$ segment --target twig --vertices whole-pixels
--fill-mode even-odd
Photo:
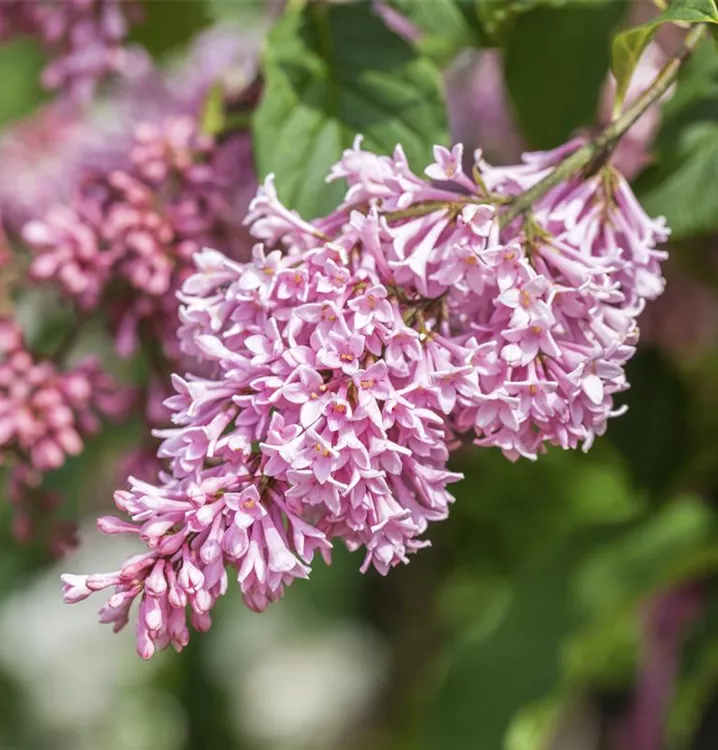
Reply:
[[[501,218],[501,225],[505,226],[527,210],[537,201],[562,181],[590,165],[594,169],[608,156],[616,143],[632,126],[651,105],[658,101],[674,82],[683,63],[690,57],[705,33],[705,24],[697,24],[687,33],[682,46],[663,68],[651,85],[622,115],[608,125],[598,136],[566,158],[546,177],[528,190],[518,195]]]

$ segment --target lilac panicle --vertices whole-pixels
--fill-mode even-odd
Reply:
[[[137,126],[130,152],[130,167],[93,173],[81,184],[71,205],[54,205],[43,218],[26,223],[22,236],[36,254],[29,271],[33,280],[54,280],[82,311],[92,311],[101,305],[109,308],[119,354],[127,356],[136,349],[141,331],[148,330],[170,359],[175,358],[178,350],[174,333],[177,305],[176,293],[185,277],[191,272],[193,254],[206,244],[217,245],[230,255],[243,254],[244,241],[233,222],[236,193],[224,160],[228,158],[247,169],[248,138],[242,133],[220,146],[198,131],[196,119],[188,115]]]
[[[110,74],[124,72],[131,64],[135,52],[123,45],[131,24],[141,18],[140,7],[134,0],[63,0],[59,2],[44,0],[6,0],[0,4],[0,39],[29,34],[39,38],[51,60],[42,73],[43,86],[52,90],[61,90],[73,98],[85,101],[91,97],[97,84]]]
[[[623,366],[634,353],[639,333],[636,320],[648,300],[658,297],[664,285],[659,265],[667,254],[656,247],[669,236],[663,219],[650,219],[642,210],[625,179],[610,166],[585,181],[576,177],[558,185],[532,207],[530,214],[510,224],[500,236],[512,250],[486,259],[497,266],[496,290],[500,293],[471,326],[478,345],[493,348],[499,370],[482,377],[482,391],[493,400],[487,411],[470,407],[456,416],[459,429],[475,424],[479,445],[498,445],[511,459],[519,455],[534,457],[546,443],[567,448],[589,448],[596,436],[604,433],[608,418],[622,411],[614,409],[613,395],[628,387]],[[525,155],[523,165],[495,169],[483,164],[481,169],[486,189],[503,198],[518,194],[548,174],[558,161],[580,145],[579,139],[552,152]]]
[[[195,254],[196,272],[181,285],[179,342],[184,354],[200,363],[193,373],[173,379],[175,394],[166,401],[173,427],[157,432],[166,469],[153,484],[133,478],[129,490],[116,493],[116,506],[131,519],[100,518],[103,533],[136,533],[148,549],[108,575],[64,576],[65,600],[78,602],[97,590],[115,587],[100,617],[120,629],[128,622],[131,603],[138,598],[137,647],[143,659],[171,644],[179,651],[189,639],[188,623],[198,631],[209,628],[211,606],[228,588],[228,569],[237,577],[245,604],[260,612],[295,579],[307,577],[316,551],[329,561],[333,539],[364,552],[363,571],[372,566],[383,574],[428,542],[421,538],[430,522],[444,519],[453,500],[446,486],[460,477],[447,469],[448,453],[467,436],[481,446],[499,447],[508,458],[535,457],[549,445],[587,448],[616,412],[612,396],[627,386],[623,367],[638,339],[635,317],[663,288],[657,244],[668,235],[663,222],[645,216],[624,179],[609,166],[588,180],[568,179],[539,200],[528,215],[500,229],[501,206],[547,174],[579,141],[552,152],[525,155],[523,165],[492,169],[477,152],[471,175],[464,172],[462,147],[436,147],[424,180],[412,171],[400,146],[388,157],[362,150],[360,138],[332,169],[328,178],[349,184],[344,202],[328,216],[310,223],[280,202],[271,175],[260,188],[245,219],[258,243],[249,262],[237,263],[214,249]]]
[[[26,537],[31,533],[29,508],[26,501],[45,495],[39,486],[44,473],[61,467],[68,457],[77,455],[83,450],[85,437],[99,430],[101,417],[124,418],[131,404],[131,392],[118,387],[111,377],[103,372],[95,358],[86,358],[67,370],[60,371],[52,361],[36,359],[27,348],[21,332],[14,322],[0,319],[0,462],[10,470],[8,497],[16,508],[15,529],[19,536]]]
[[[185,347],[215,365],[215,376],[175,378],[176,395],[169,400],[174,426],[161,432],[160,455],[169,461],[170,470],[155,486],[133,480],[130,491],[116,494],[116,505],[131,516],[134,526],[115,519],[101,519],[100,528],[107,533],[137,533],[150,549],[145,556],[95,583],[93,578],[65,578],[65,597],[71,601],[110,584],[116,588],[101,618],[122,626],[133,598],[141,598],[136,643],[143,658],[170,643],[179,649],[187,643],[186,611],[196,630],[209,627],[209,609],[227,587],[226,566],[233,568],[247,606],[259,611],[278,598],[295,578],[307,578],[315,551],[329,559],[332,538],[340,537],[350,549],[365,548],[364,570],[371,564],[383,573],[426,543],[419,539],[430,521],[445,518],[451,498],[445,486],[459,477],[446,469],[448,454],[445,419],[433,394],[432,362],[420,344],[421,334],[404,320],[399,300],[380,282],[370,255],[351,256],[358,234],[347,234],[338,242],[315,247],[302,258],[256,247],[252,262],[240,265],[209,249],[197,255],[198,273],[184,282],[181,339]]]

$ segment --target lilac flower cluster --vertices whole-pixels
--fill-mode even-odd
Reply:
[[[430,522],[445,518],[452,499],[446,486],[461,477],[447,469],[448,452],[466,436],[483,446],[497,446],[510,458],[535,457],[549,445],[587,448],[615,412],[612,395],[627,386],[622,367],[637,341],[636,315],[662,288],[656,243],[666,238],[663,223],[646,218],[622,177],[609,167],[587,180],[572,179],[549,192],[528,215],[501,228],[501,207],[536,182],[578,144],[574,142],[555,152],[526,155],[524,164],[496,170],[477,157],[471,176],[464,171],[462,149],[437,147],[425,181],[412,172],[400,147],[389,158],[364,151],[358,139],[328,176],[348,181],[345,202],[327,217],[310,223],[280,203],[270,177],[254,199],[246,220],[259,244],[248,263],[237,263],[208,248],[196,255],[197,272],[182,284],[179,337],[184,352],[202,363],[203,372],[174,378],[175,394],[165,403],[172,412],[172,428],[159,432],[168,469],[155,485],[134,479],[129,490],[116,493],[115,503],[132,521],[107,516],[98,522],[103,533],[135,533],[149,548],[109,575],[63,576],[65,600],[72,603],[111,586],[115,590],[101,611],[101,621],[125,626],[133,600],[140,599],[136,643],[143,659],[171,644],[180,650],[190,638],[186,618],[197,631],[209,628],[211,607],[228,586],[227,567],[235,571],[245,603],[257,612],[279,597],[295,578],[306,578],[317,550],[328,562],[333,538],[364,552],[362,571],[373,565],[382,575],[427,543],[420,538]]]
[[[480,374],[481,390],[488,402],[467,406],[456,416],[459,430],[475,425],[479,445],[498,445],[510,459],[520,455],[533,458],[548,444],[588,450],[596,435],[604,433],[608,418],[615,415],[612,395],[629,387],[622,367],[635,351],[638,334],[636,320],[647,300],[659,296],[664,286],[659,264],[667,255],[655,247],[669,236],[663,219],[652,220],[642,210],[624,177],[608,166],[594,176],[584,180],[576,177],[558,185],[533,206],[530,215],[509,225],[500,235],[505,247],[485,260],[497,271],[492,293],[484,295],[480,309],[472,313],[469,326],[480,346],[491,350],[491,371]],[[534,185],[583,142],[579,138],[552,152],[525,155],[523,164],[499,169],[481,165],[483,184],[490,193],[507,200]]]
[[[94,358],[85,359],[66,371],[59,371],[51,360],[37,360],[28,350],[18,327],[12,322],[3,319],[0,323],[0,462],[9,469],[9,499],[17,506],[16,529],[21,537],[27,536],[29,519],[25,506],[26,494],[35,495],[41,494],[38,489],[44,472],[58,468],[64,464],[67,457],[79,454],[83,448],[83,438],[97,431],[102,417],[122,418],[131,404],[131,393],[118,388],[110,376],[104,373]]]
[[[179,353],[174,332],[177,307],[176,292],[191,269],[191,256],[204,245],[211,244],[234,256],[242,250],[233,227],[232,187],[224,160],[244,147],[247,137],[240,135],[218,148],[209,137],[199,133],[195,117],[174,117],[159,124],[146,123],[137,127],[128,170],[117,169],[92,175],[81,184],[72,205],[54,205],[43,218],[31,221],[23,229],[23,238],[36,254],[30,269],[31,278],[38,281],[54,280],[84,313],[102,307],[109,310],[116,336],[117,351],[125,357],[133,353],[143,333],[161,342],[165,354],[173,361]]]
[[[131,24],[140,18],[139,5],[133,0],[64,0],[57,2],[46,0],[6,0],[0,4],[0,39],[26,34],[39,37],[52,60],[42,73],[42,84],[49,89],[61,89],[72,97],[83,101],[90,98],[98,82],[109,74],[123,71],[131,60],[132,53],[123,44]]]

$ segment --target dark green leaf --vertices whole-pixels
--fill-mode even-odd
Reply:
[[[630,469],[634,483],[655,497],[671,493],[671,487],[692,451],[689,425],[690,397],[683,382],[669,361],[654,351],[640,351],[629,364],[627,370],[628,381],[633,385],[622,400],[629,405],[627,413],[612,421],[608,429],[607,436],[623,455]]]
[[[617,35],[613,42],[611,67],[617,83],[616,96],[616,108],[620,108],[630,83],[631,78],[643,52],[657,31],[659,26],[667,22],[702,23],[718,23],[718,11],[715,0],[673,0],[665,11],[655,18],[644,24],[627,30]]]
[[[473,5],[474,16],[479,20],[485,41],[487,46],[503,46],[506,34],[517,17],[539,6],[546,6],[559,7],[576,0],[473,0],[473,2],[462,3],[462,8],[468,5]]]
[[[364,134],[366,148],[389,154],[397,143],[401,143],[411,163],[420,170],[430,158],[432,144],[447,142],[446,119],[437,68],[386,27],[367,2],[344,5],[307,4],[302,10],[290,7],[269,36],[264,65],[265,93],[253,121],[255,155],[260,174],[275,173],[280,197],[290,206],[313,218],[333,209],[344,193],[343,185],[323,183],[328,170],[359,133]]]
[[[142,45],[155,57],[160,57],[185,43],[212,21],[207,3],[203,0],[161,0],[161,2],[143,2],[144,21],[133,28],[130,39]]]
[[[563,7],[537,7],[516,18],[507,35],[505,53],[505,71],[506,81],[519,122],[532,147],[551,148],[563,142],[579,127],[592,124],[595,119],[600,89],[608,70],[611,33],[626,11],[626,3],[608,1],[575,3]]]
[[[659,159],[642,174],[636,186],[639,196],[649,212],[666,216],[674,238],[680,239],[711,232],[718,227],[718,200],[714,192],[706,187],[712,183],[718,160],[718,51],[713,43],[707,40],[695,52],[682,71],[674,95],[664,104],[661,128],[655,142],[654,151]]]

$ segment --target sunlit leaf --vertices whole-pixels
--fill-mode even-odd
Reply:
[[[359,133],[364,134],[366,148],[389,154],[398,142],[402,144],[409,160],[420,169],[430,158],[432,144],[446,142],[448,138],[438,69],[410,45],[388,29],[367,3],[331,5],[309,3],[302,9],[289,8],[270,36],[264,59],[265,92],[253,122],[256,159],[261,176],[275,172],[279,196],[289,205],[310,218],[327,212],[339,203],[344,187],[323,182],[328,170]]]

